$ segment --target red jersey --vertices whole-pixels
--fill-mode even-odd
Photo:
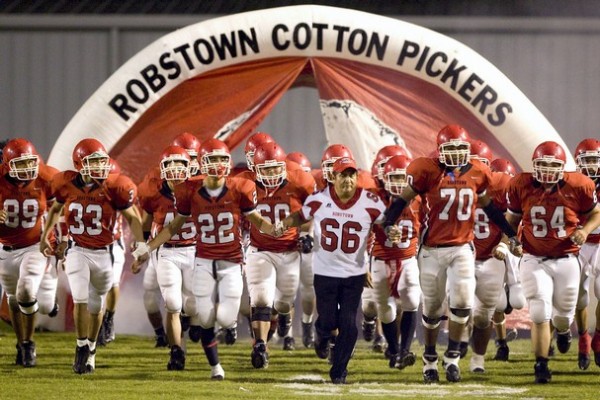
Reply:
[[[79,173],[74,171],[66,171],[56,174],[52,182],[53,191],[58,202],[64,205],[65,220],[72,239],[79,246],[92,249],[105,247],[114,242],[114,227],[117,217],[117,212],[131,207],[136,199],[137,190],[131,179],[123,175],[110,175],[100,186],[95,182],[87,186]]]
[[[593,231],[587,236],[586,243],[599,244],[600,244],[600,227],[598,228],[597,228]],[[596,186],[596,195],[598,196],[600,193],[600,184],[597,180],[593,180]],[[582,218],[581,224],[585,223],[586,219]]]
[[[473,231],[475,210],[478,196],[485,192],[491,179],[491,170],[478,160],[472,160],[466,165],[458,170],[448,171],[444,165],[434,158],[421,157],[416,159],[409,164],[407,171],[412,189],[417,193],[424,197],[428,207],[427,224],[422,243],[428,246],[458,246],[472,241],[474,236]]]
[[[417,254],[422,215],[421,198],[415,197],[406,208],[405,207],[396,224],[400,229],[402,233],[402,241],[394,245],[388,239],[383,229],[380,225],[374,225],[372,229],[374,234],[374,242],[371,251],[372,256],[385,261],[394,260],[402,260],[413,257]],[[385,202],[387,207],[392,201],[383,189],[379,191],[379,195]]]
[[[40,242],[42,230],[43,217],[47,210],[47,201],[52,198],[50,183],[41,176],[31,181],[22,181],[11,178],[6,174],[0,177],[0,203],[7,214],[5,223],[0,225],[0,243],[5,246],[10,246],[16,248],[23,248]]]
[[[243,258],[242,254],[241,219],[242,213],[249,213],[255,210],[256,204],[256,190],[254,182],[249,180],[235,177],[227,177],[222,192],[217,196],[213,198],[202,184],[203,180],[189,180],[175,187],[175,203],[178,213],[185,216],[191,216],[195,223],[198,234],[196,250],[197,257],[218,260],[225,260],[242,263]]]
[[[301,209],[305,199],[314,192],[315,184],[311,174],[307,173],[300,169],[293,171],[287,171],[287,177],[279,187],[273,191],[272,189],[266,190],[264,186],[260,183],[256,183],[257,195],[257,204],[256,208],[264,218],[273,223],[279,222],[291,214]],[[261,233],[258,228],[252,225],[250,231],[250,243],[261,251],[282,252],[297,250],[297,241],[299,233],[298,228],[292,228],[287,230],[282,237],[277,238]]]
[[[475,211],[474,242],[477,260],[485,260],[492,257],[492,250],[497,246],[501,239],[503,233],[500,228],[490,222],[489,218],[482,208],[477,207]],[[490,185],[486,192],[496,207],[504,212],[507,210],[507,202],[506,195],[509,181],[511,180],[511,176],[500,172],[492,172]]]
[[[579,249],[569,238],[580,223],[580,217],[589,212],[596,206],[597,200],[595,185],[591,179],[577,172],[565,172],[563,179],[548,192],[530,173],[522,173],[517,175],[510,181],[508,189],[508,211],[522,216],[522,239],[524,252],[541,257],[559,257],[572,253],[578,253]]]
[[[152,237],[154,237],[173,220],[177,212],[175,205],[175,198],[173,193],[166,182],[160,179],[149,179],[141,183],[138,190],[139,201],[142,208],[153,217],[152,231]],[[184,246],[196,244],[196,227],[192,218],[187,218],[179,233],[172,236],[166,243],[177,246]]]

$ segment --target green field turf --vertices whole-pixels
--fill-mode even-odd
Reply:
[[[486,374],[475,375],[468,372],[468,358],[461,361],[463,381],[457,384],[447,384],[440,365],[441,384],[436,385],[422,385],[421,362],[402,371],[390,369],[381,354],[373,353],[362,339],[349,368],[348,385],[338,386],[328,383],[328,361],[318,359],[312,350],[301,349],[291,352],[284,352],[279,345],[272,345],[269,369],[256,371],[250,364],[250,341],[242,340],[231,347],[220,346],[221,362],[226,372],[226,380],[219,382],[209,380],[210,372],[200,345],[188,343],[186,371],[167,371],[168,350],[154,348],[153,338],[118,335],[116,341],[98,350],[95,374],[81,376],[74,374],[71,369],[75,346],[74,333],[38,333],[36,337],[38,360],[38,367],[28,369],[14,365],[15,341],[11,328],[2,324],[0,329],[0,399],[87,399],[152,399],[156,398],[181,399],[294,399],[331,398],[358,399],[372,398],[443,399],[600,399],[600,368],[593,363],[587,371],[577,370],[576,339],[569,354],[556,356],[549,364],[554,373],[552,382],[547,385],[533,385],[533,357],[530,353],[530,343],[526,340],[511,342],[511,362],[504,363],[486,360]],[[422,352],[420,346],[415,346],[415,351]]]

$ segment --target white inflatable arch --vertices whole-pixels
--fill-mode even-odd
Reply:
[[[415,156],[431,153],[437,130],[448,123],[461,123],[477,138],[488,142],[498,155],[510,158],[524,169],[530,169],[532,150],[543,140],[553,140],[565,146],[563,141],[548,121],[514,84],[493,65],[471,49],[453,39],[416,25],[394,19],[346,9],[309,5],[262,10],[212,19],[177,30],[150,44],[121,67],[89,98],[64,129],[50,155],[48,163],[62,169],[71,168],[71,152],[76,142],[86,137],[98,138],[129,173],[128,163],[154,157],[178,133],[189,130],[201,139],[215,135],[234,147],[253,131],[285,91],[298,82],[316,86],[319,92],[328,142],[350,144],[361,167],[369,168],[374,152],[384,144],[401,143]]]

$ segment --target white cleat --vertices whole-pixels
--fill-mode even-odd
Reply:
[[[86,363],[86,373],[93,373],[95,370],[95,362],[96,348],[95,350],[90,352],[90,354]]]
[[[474,373],[483,373],[485,372],[484,361],[484,357],[483,355],[479,355],[474,353],[471,358],[470,363],[470,371]]]
[[[211,366],[211,379],[216,380],[224,380],[225,374],[224,370],[220,364],[218,364],[214,366]]]

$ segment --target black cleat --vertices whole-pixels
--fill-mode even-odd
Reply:
[[[578,353],[578,366],[580,370],[587,370],[589,367],[591,363],[591,359],[589,355],[589,353]]]
[[[168,347],[168,340],[166,336],[167,335],[156,335],[155,338],[155,348],[161,348]]]
[[[493,359],[497,361],[508,361],[509,359],[509,355],[510,351],[508,345],[505,343],[500,343],[496,340],[496,345],[497,349],[496,353]]]
[[[416,363],[416,355],[413,353],[409,351],[403,350],[401,354],[397,356],[395,364],[395,367],[401,370]]]
[[[251,355],[251,362],[254,368],[259,369],[267,369],[269,361],[269,357],[266,344],[262,340],[256,342],[253,347]]]
[[[375,335],[376,323],[376,319],[370,320],[364,319],[362,323],[362,329],[363,337],[365,341],[369,342],[373,341]]]
[[[320,341],[315,341],[315,343],[314,348],[317,355],[320,359],[327,359],[329,356],[329,340],[324,339]]]
[[[445,368],[447,382],[459,382],[461,379],[460,373],[460,369],[457,365],[452,363],[448,363]]]
[[[291,314],[287,313],[289,314],[280,314],[278,315],[277,324],[277,333],[279,337],[284,338],[288,336],[292,323]]]
[[[423,372],[423,376],[424,382],[425,384],[429,384],[438,383],[439,381],[439,375],[437,369],[428,369]]]
[[[17,352],[16,354],[15,365],[23,365],[23,352],[20,344],[18,343],[17,342],[16,347]]]
[[[107,344],[115,340],[114,320],[112,317],[107,319],[106,314],[103,320],[104,332],[104,339]]]
[[[546,362],[539,362],[539,361],[534,364],[535,383],[540,384],[545,384],[550,382],[551,380],[551,372],[548,368],[548,366]]]
[[[557,332],[556,339],[556,345],[559,352],[563,354],[568,352],[571,344],[572,338],[571,333],[572,332],[568,331],[566,333],[562,333],[562,334]]]
[[[22,365],[25,367],[33,367],[37,365],[36,349],[35,342],[31,341],[27,341],[22,343],[21,347],[22,351]]]
[[[315,342],[312,323],[306,323],[302,322],[302,341],[305,348],[313,348]]]
[[[548,352],[548,357],[552,357],[555,356],[555,346],[551,344],[550,345]]]
[[[463,342],[461,341],[459,346],[460,352],[460,357],[461,359],[465,357],[468,354],[469,344],[468,342]]]
[[[226,328],[224,331],[224,341],[226,345],[231,345],[235,344],[238,335],[237,332],[237,326],[234,326],[230,328]]]
[[[167,370],[171,371],[172,370],[184,370],[185,366],[185,353],[180,346],[175,345],[171,347],[170,354],[170,358],[167,365]]]
[[[283,350],[286,350],[291,351],[295,350],[295,340],[293,337],[287,336],[283,338]]]
[[[380,353],[384,353],[385,350],[387,346],[387,343],[382,335],[376,335],[376,336],[373,341],[372,350],[375,352]]]
[[[48,313],[48,317],[53,318],[57,316],[60,310],[60,307],[58,303],[55,303],[53,309]]]
[[[100,329],[96,340],[97,346],[106,346],[107,342],[106,341],[106,336],[104,323],[102,320],[102,323],[100,325]]]
[[[95,370],[95,361],[96,349],[92,350],[94,351],[90,351],[90,353],[88,359],[86,363],[86,373],[93,373]]]
[[[386,350],[385,356],[388,361],[388,364],[390,368],[396,368],[398,355],[390,353]]]
[[[336,385],[341,384],[347,384],[347,375],[348,371],[346,369],[341,376],[335,377],[330,375],[330,377],[333,385],[334,384]]]
[[[87,344],[84,346],[76,346],[76,352],[74,362],[72,367],[74,372],[78,374],[83,374],[87,372],[87,367],[86,367],[88,359],[90,355],[90,349]]]
[[[437,354],[424,354],[422,359],[424,364],[423,371],[423,378],[425,384],[431,384],[439,382],[439,376],[437,368],[438,357]]]

